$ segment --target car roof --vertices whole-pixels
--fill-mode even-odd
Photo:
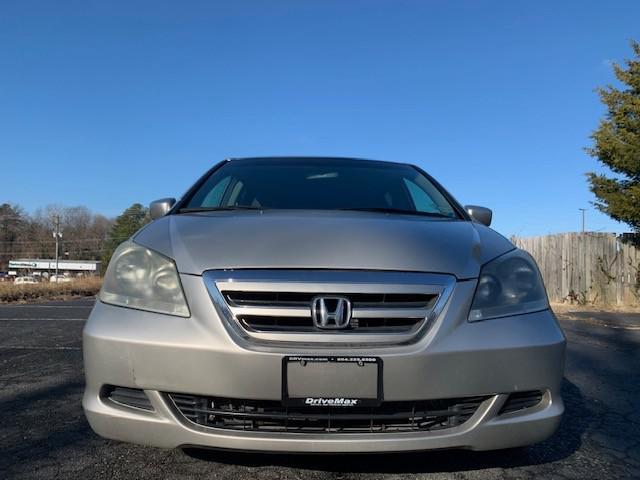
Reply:
[[[338,164],[342,162],[358,162],[383,165],[403,165],[407,166],[412,164],[404,162],[400,162],[368,159],[355,157],[323,156],[266,156],[262,157],[232,157],[225,160],[235,162],[266,163],[292,162],[299,161],[312,161],[316,163]]]

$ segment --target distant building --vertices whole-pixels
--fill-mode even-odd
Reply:
[[[9,261],[9,268],[10,274],[14,272],[18,275],[25,273],[34,273],[47,276],[56,272],[56,261],[51,259],[18,259]],[[100,275],[101,262],[89,260],[58,260],[58,270],[59,274],[67,274],[71,276],[86,275]]]

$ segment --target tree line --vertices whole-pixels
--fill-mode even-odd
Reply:
[[[62,236],[59,242],[59,259],[64,260],[95,260],[102,261],[104,270],[115,248],[144,225],[150,221],[148,209],[138,203],[132,205],[116,218],[110,218],[94,212],[83,206],[71,207],[51,205],[38,209],[32,213],[28,213],[18,205],[3,202],[0,206],[0,271],[8,271],[9,260],[21,258],[55,259],[56,243],[53,234],[58,222]]]

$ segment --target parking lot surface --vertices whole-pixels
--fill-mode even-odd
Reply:
[[[265,455],[194,450],[162,450],[101,439],[92,432],[82,413],[81,400],[84,380],[82,368],[81,331],[94,299],[31,305],[0,305],[0,479],[69,478],[93,479],[182,478],[311,479],[454,478],[458,479],[515,478],[587,479],[640,478],[640,314],[562,311],[559,315],[569,342],[563,394],[567,410],[558,432],[546,442],[523,449],[488,452],[447,451],[385,455]]]

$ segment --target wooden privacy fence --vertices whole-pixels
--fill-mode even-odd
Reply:
[[[606,305],[640,305],[640,249],[630,242],[610,233],[590,233],[570,233],[524,238],[513,237],[512,241],[519,247],[527,251],[534,257],[540,268],[551,302],[563,302]]]

